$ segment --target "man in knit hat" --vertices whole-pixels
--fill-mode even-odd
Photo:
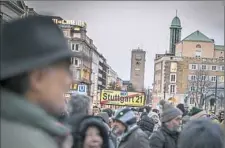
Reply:
[[[202,118],[207,118],[208,115],[205,110],[200,109],[196,107],[194,107],[190,110],[189,115],[191,116],[190,119],[191,120]]]
[[[2,39],[1,48],[1,69],[0,74],[1,96],[1,148],[58,148],[62,143],[61,141],[66,137],[70,131],[57,121],[56,117],[60,115],[65,108],[64,93],[68,92],[72,79],[69,68],[70,64],[70,59],[73,55],[72,51],[68,48],[67,42],[64,37],[63,33],[53,21],[50,17],[44,16],[32,16],[13,21],[5,24],[1,30]]]
[[[148,137],[137,125],[137,121],[135,114],[130,108],[126,107],[117,110],[114,117],[113,118],[114,123],[113,124],[112,131],[118,138],[117,148],[149,148],[149,141]]]
[[[162,124],[160,128],[151,135],[150,140],[150,147],[153,148],[177,148],[177,142],[179,134],[182,128],[182,111],[171,104],[170,103],[163,100],[162,101],[161,99],[160,104],[162,107],[161,119],[160,119]]]

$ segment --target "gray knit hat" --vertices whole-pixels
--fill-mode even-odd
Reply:
[[[159,102],[162,107],[162,110],[161,119],[160,119],[162,123],[165,122],[167,122],[177,117],[178,116],[183,114],[181,110],[175,107],[171,104],[170,103],[165,101],[166,100],[162,100]]]

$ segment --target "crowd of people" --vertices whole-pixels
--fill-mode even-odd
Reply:
[[[0,83],[1,87],[1,148],[224,148],[224,112],[220,112],[219,116],[207,114],[204,110],[195,107],[189,110],[184,109],[183,103],[176,106],[164,100],[160,100],[161,109],[157,110],[146,106],[138,110],[131,107],[122,107],[116,110],[106,109],[99,109],[99,112],[93,113],[92,99],[84,95],[72,95],[70,100],[67,104],[63,95],[67,92],[72,81],[72,77],[70,71],[70,58],[75,55],[69,48],[62,32],[49,16],[33,16],[16,20],[4,25],[1,31],[2,35]]]

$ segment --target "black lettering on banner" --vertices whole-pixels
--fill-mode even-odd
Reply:
[[[120,103],[124,103],[125,99],[124,97],[120,97]]]
[[[141,103],[142,101],[142,96],[137,96],[136,99],[137,97],[136,103]]]
[[[101,99],[106,100],[107,100],[107,93],[103,93],[103,98]]]

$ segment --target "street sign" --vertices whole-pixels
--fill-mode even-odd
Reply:
[[[121,96],[127,96],[127,91],[121,91]]]
[[[78,92],[81,93],[86,93],[87,91],[87,85],[78,85]]]

